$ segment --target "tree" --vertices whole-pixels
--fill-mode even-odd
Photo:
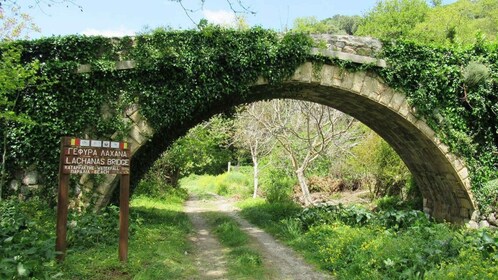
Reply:
[[[435,7],[429,11],[424,21],[417,24],[411,33],[410,37],[418,41],[426,43],[452,44],[455,43],[472,43],[475,41],[477,32],[484,34],[489,39],[494,40],[498,32],[498,1],[492,0],[481,0],[477,1],[461,0],[449,5]]]
[[[339,33],[339,28],[334,24],[336,23],[321,21],[317,20],[316,17],[302,17],[300,18],[296,18],[294,21],[292,30],[298,32],[315,34],[332,33]]]
[[[256,103],[252,103],[244,108],[244,110],[239,113],[235,119],[234,143],[237,147],[249,149],[253,166],[253,198],[257,197],[259,181],[259,159],[264,156],[270,153],[274,144],[274,140],[271,134],[261,126],[263,125],[256,121],[257,119],[261,118],[264,113],[264,107],[260,106]]]
[[[208,173],[209,174],[217,174],[223,171],[227,163],[232,157],[232,152],[230,148],[231,142],[231,120],[220,116],[215,116],[210,120],[202,123],[193,128],[184,136],[175,141],[164,154],[165,159],[160,160],[165,165],[162,167],[170,172],[171,181],[174,186],[179,177],[193,173],[198,174]]]
[[[337,26],[339,30],[339,34],[344,34],[353,35],[355,34],[362,19],[360,16],[333,15],[335,16],[331,17],[324,20],[322,21],[328,24]]]
[[[358,174],[364,179],[368,180],[369,189],[372,197],[379,197],[387,195],[401,195],[407,182],[409,181],[411,174],[405,164],[394,150],[380,136],[368,129],[363,138],[351,151],[351,155],[348,159],[348,171]]]
[[[289,100],[275,100],[270,102],[262,102],[257,105],[262,107],[261,109],[262,113],[254,116],[256,120],[265,131],[273,136],[281,147],[285,150],[293,168],[302,192],[305,205],[310,205],[312,202],[305,174],[307,170],[313,162],[321,156],[337,156],[348,150],[354,143],[358,136],[352,128],[356,122],[353,118],[329,107],[309,102]],[[330,153],[331,150],[335,152]]]
[[[7,179],[6,166],[8,155],[8,145],[9,127],[16,123],[33,124],[34,122],[27,116],[17,112],[17,108],[19,100],[23,94],[23,90],[32,85],[38,80],[37,73],[39,66],[39,62],[37,61],[25,64],[21,64],[21,50],[13,45],[3,45],[0,49],[1,54],[0,63],[0,121],[1,125],[0,129],[1,137],[0,142],[2,146],[2,150],[0,174],[0,201],[2,197],[2,191]]]
[[[334,15],[333,17],[325,19],[320,21],[313,17],[308,17],[296,18],[293,25],[293,31],[306,33],[317,34],[321,34],[325,33],[332,34],[345,34],[352,35],[356,32],[358,25],[361,20],[361,16],[354,16]]]
[[[21,12],[19,7],[14,6],[9,9],[0,8],[0,20],[1,24],[0,29],[0,40],[5,41],[9,41],[17,39],[27,39],[30,32],[39,32],[39,28],[34,24],[31,18],[28,14]]]
[[[362,22],[359,26],[356,35],[371,36],[382,39],[404,38],[408,37],[415,26],[424,21],[430,8],[425,0],[382,0],[377,3],[375,7],[366,14]]]

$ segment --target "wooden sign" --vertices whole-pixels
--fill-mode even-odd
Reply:
[[[62,163],[62,174],[129,174],[130,158],[130,152],[128,143],[124,142],[93,140],[65,137],[63,141],[64,144],[61,153],[63,154]]]
[[[65,257],[67,245],[66,240],[67,231],[68,199],[69,178],[70,174],[120,174],[120,208],[119,225],[120,229],[119,248],[119,260],[123,261],[127,260],[128,245],[129,209],[129,184],[130,162],[131,154],[128,143],[124,142],[81,139],[74,137],[62,137],[61,142],[58,201],[57,210],[56,249],[58,253],[58,260],[62,261]]]

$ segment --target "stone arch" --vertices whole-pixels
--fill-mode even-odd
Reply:
[[[468,220],[477,206],[471,191],[471,184],[468,171],[463,160],[451,152],[441,141],[423,119],[416,117],[415,109],[408,104],[406,95],[391,88],[379,77],[374,73],[362,71],[358,72],[351,72],[334,65],[326,65],[314,66],[312,62],[308,62],[299,67],[292,78],[287,82],[277,86],[271,86],[261,80],[254,88],[255,96],[265,96],[269,94],[275,96],[315,102],[335,108],[354,117],[375,131],[390,144],[403,160],[411,172],[423,195],[424,211],[437,219],[460,223]]]
[[[421,191],[424,199],[424,211],[437,219],[460,223],[469,219],[476,206],[470,187],[470,181],[468,171],[463,161],[451,152],[447,146],[442,143],[423,119],[417,118],[414,110],[408,103],[404,94],[389,87],[374,73],[362,71],[358,72],[350,72],[337,66],[327,64],[314,66],[312,62],[308,62],[297,68],[292,78],[279,84],[270,85],[263,79],[258,80],[251,88],[250,93],[245,97],[233,97],[211,107],[209,112],[200,112],[193,115],[189,121],[158,131],[153,131],[141,115],[137,106],[128,109],[126,115],[132,125],[127,141],[131,143],[133,157],[132,164],[132,183],[137,181],[147,170],[156,158],[176,139],[186,133],[189,128],[217,113],[222,112],[234,106],[244,103],[277,98],[290,98],[320,103],[337,109],[354,117],[375,131],[391,145],[408,167]],[[117,181],[116,177],[109,176],[97,190],[101,194],[96,207],[106,204],[109,200]],[[86,181],[84,176],[82,182]]]

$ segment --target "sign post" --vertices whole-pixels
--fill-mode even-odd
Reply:
[[[57,255],[58,261],[63,261],[65,256],[66,247],[67,247],[66,241],[67,227],[68,205],[69,174],[62,174],[63,166],[64,155],[62,152],[60,156],[59,175],[58,197],[57,210],[56,237],[56,252],[61,253]],[[64,144],[63,137],[61,140],[61,151],[63,150]]]
[[[64,260],[67,245],[66,240],[67,227],[69,178],[70,174],[117,174],[121,175],[120,182],[120,216],[119,261],[127,261],[128,243],[129,211],[129,183],[130,161],[130,151],[128,143],[123,142],[81,139],[73,137],[61,137],[61,147],[58,200],[57,211],[56,250],[60,254],[56,257],[60,261]]]
[[[119,219],[120,225],[119,248],[119,260],[123,262],[127,261],[128,249],[128,239],[129,217],[129,174],[121,175],[120,186],[120,214]]]

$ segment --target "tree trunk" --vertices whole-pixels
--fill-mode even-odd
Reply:
[[[254,185],[253,198],[255,198],[257,197],[258,185],[258,178],[259,172],[258,161],[257,157],[253,156],[252,158],[253,162],[253,179]]]
[[[297,178],[303,194],[303,199],[306,207],[312,204],[312,201],[308,186],[304,175],[304,171],[302,168],[298,168],[296,171]]]
[[[3,188],[6,183],[6,167],[7,147],[7,130],[5,129],[3,133],[3,142],[2,157],[0,175],[0,201],[2,201],[3,189]]]

